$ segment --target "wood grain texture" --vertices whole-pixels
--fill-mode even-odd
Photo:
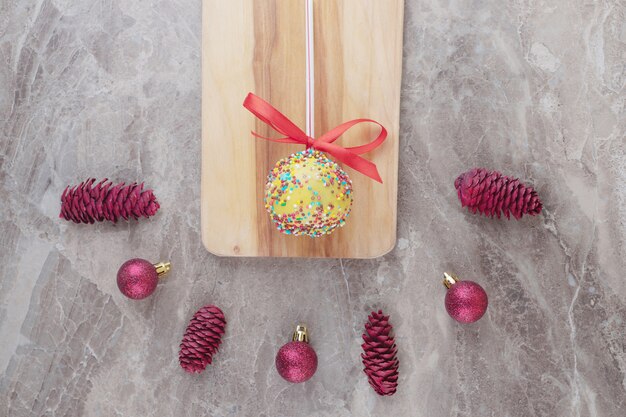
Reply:
[[[368,258],[381,256],[393,248],[396,239],[399,109],[402,54],[403,1],[349,0],[314,0],[315,60],[315,131],[318,135],[349,119],[367,117],[381,122],[389,130],[389,137],[381,147],[363,156],[376,163],[384,181],[380,184],[345,166],[354,184],[354,205],[346,226],[323,238],[284,236],[276,230],[263,205],[264,186],[267,174],[276,161],[304,147],[272,143],[252,138],[250,131],[273,137],[278,135],[243,108],[242,102],[248,92],[253,92],[270,102],[303,129],[305,124],[305,2],[288,0],[203,0],[202,85],[202,234],[204,245],[214,254],[225,256],[270,256]],[[373,139],[379,131],[376,126],[358,125],[338,140],[344,146],[354,146]]]

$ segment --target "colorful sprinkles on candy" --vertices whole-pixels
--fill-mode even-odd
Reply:
[[[338,227],[343,226],[350,212],[353,200],[352,191],[352,183],[347,174],[338,164],[330,160],[321,152],[310,149],[293,154],[287,158],[281,159],[269,173],[265,189],[265,206],[277,228],[281,232],[288,235],[307,235],[313,237],[318,237],[332,233]]]

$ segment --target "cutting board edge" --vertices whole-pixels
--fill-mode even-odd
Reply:
[[[341,257],[309,255],[295,256],[269,255],[260,255],[256,253],[225,253],[222,251],[223,247],[216,249],[213,248],[214,241],[209,240],[210,237],[207,233],[203,228],[201,235],[203,245],[207,251],[215,256],[220,257],[254,258],[267,258],[300,259],[306,258],[315,259],[359,259],[366,260],[377,259],[385,256],[394,250],[397,244],[397,220],[396,222],[390,246],[373,255],[365,256],[347,256]]]

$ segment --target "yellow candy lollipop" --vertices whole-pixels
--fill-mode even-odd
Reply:
[[[350,212],[353,200],[352,193],[352,183],[347,174],[338,164],[330,160],[321,152],[310,149],[305,151],[298,152],[286,158],[280,160],[269,173],[265,189],[265,206],[280,232],[291,235],[307,235],[313,237],[319,237],[331,233],[338,227],[343,226]]]

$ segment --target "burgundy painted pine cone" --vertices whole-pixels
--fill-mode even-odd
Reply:
[[[59,217],[77,223],[92,223],[107,220],[115,223],[121,217],[127,220],[131,218],[149,217],[154,215],[160,207],[152,190],[143,190],[144,183],[139,184],[135,183],[127,185],[120,183],[114,186],[111,182],[105,179],[93,186],[96,179],[91,178],[74,187],[67,186],[61,197],[61,211]]]
[[[455,181],[455,187],[458,192],[458,197],[463,207],[467,206],[472,213],[478,212],[486,216],[496,216],[500,219],[502,212],[509,220],[511,214],[518,220],[525,214],[530,215],[540,214],[542,208],[542,204],[535,190],[522,184],[518,179],[505,176],[496,171],[490,172],[483,168],[475,168],[460,175]]]
[[[362,337],[364,341],[362,345],[364,352],[361,356],[363,360],[364,371],[368,377],[368,381],[377,394],[384,396],[393,395],[396,391],[397,386],[399,362],[397,358],[397,348],[395,344],[395,338],[391,335],[392,327],[389,321],[389,316],[385,316],[380,309],[378,312],[373,312],[368,317],[368,321],[365,325],[365,332]]]
[[[199,373],[203,371],[207,365],[211,364],[213,355],[217,352],[220,345],[222,336],[225,332],[226,321],[223,312],[217,307],[212,305],[208,305],[203,307],[195,313],[186,330],[180,346],[179,357],[180,366],[187,372],[192,373]]]

